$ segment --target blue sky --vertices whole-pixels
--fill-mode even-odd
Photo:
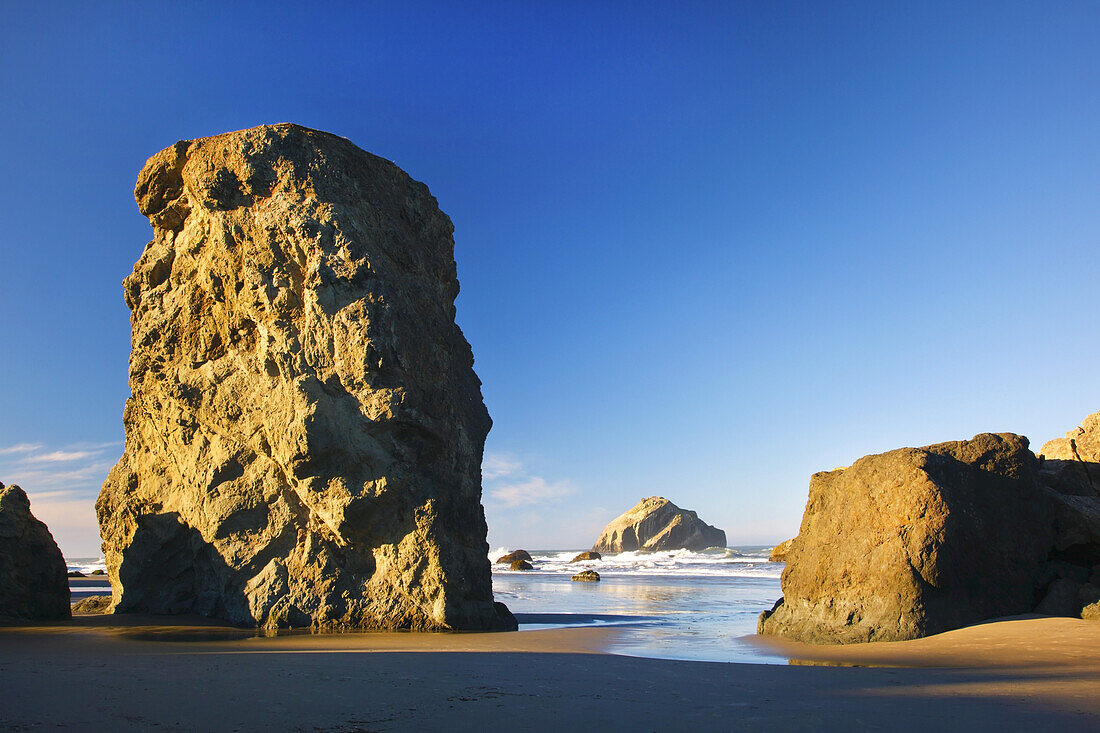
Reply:
[[[287,3],[7,4],[0,30],[0,222],[0,482],[22,484],[68,555],[99,554],[91,502],[121,447],[129,326],[120,284],[152,233],[132,202],[133,181],[146,158],[175,141],[286,120],[341,134],[427,183],[454,223],[460,283],[457,318],[472,345],[494,426],[487,445],[485,500],[492,546],[584,548],[607,521],[646,495],[663,494],[726,530],[731,543],[773,543],[796,532],[810,475],[874,452],[998,431],[1026,433],[1037,447],[1100,408],[1100,344],[1096,332],[1100,223],[1100,5],[1093,3],[792,3],[772,2],[652,3]]]

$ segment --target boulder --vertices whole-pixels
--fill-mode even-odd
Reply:
[[[1051,616],[1076,617],[1080,615],[1083,604],[1078,601],[1079,593],[1083,587],[1081,583],[1069,579],[1059,578],[1051,583],[1043,599],[1034,610],[1038,613]]]
[[[601,580],[599,573],[593,570],[584,570],[572,576],[570,580],[580,582],[597,582]]]
[[[1037,481],[1038,461],[1024,437],[1012,434],[981,434],[970,440],[897,450],[862,458],[848,468],[814,474],[797,542],[791,546],[781,583],[785,595],[773,611],[762,614],[759,631],[811,642],[840,643],[910,639],[958,628],[988,618],[1031,611],[1040,584],[1048,581],[1046,561],[1053,539],[1051,505]]]
[[[25,492],[18,486],[5,486],[0,482],[0,618],[18,621],[68,619],[71,615],[67,568],[61,552],[45,524],[34,517],[30,510],[30,502]]]
[[[1047,493],[1054,511],[1054,548],[1058,556],[1080,565],[1090,566],[1100,561],[1100,497],[1093,497],[1074,495],[1066,495],[1047,489]]]
[[[94,576],[99,576],[106,575],[106,571],[102,569],[99,569],[92,571],[91,575]]]
[[[72,614],[104,614],[108,612],[112,601],[112,596],[106,595],[96,595],[83,598],[72,605]]]
[[[134,195],[154,234],[123,286],[132,326],[124,453],[102,487],[97,510],[115,612],[197,613],[247,626],[409,629],[516,629],[515,617],[493,601],[480,468],[489,421],[469,345],[455,322],[456,272],[451,223],[428,190],[393,164],[336,136],[287,123],[177,143],[150,158],[138,177]]]
[[[79,571],[67,571],[67,577],[72,578],[81,578],[85,577],[85,574]]]
[[[796,538],[792,538],[781,543],[774,547],[771,552],[769,558],[769,562],[785,562],[792,544]]]
[[[531,563],[521,559],[518,559],[511,561],[509,569],[515,571],[522,571],[533,570]]]
[[[592,551],[604,553],[616,553],[641,550],[646,551],[674,550],[678,549],[701,550],[713,547],[725,547],[726,539],[724,531],[709,525],[698,518],[696,512],[682,509],[663,497],[647,497],[607,525],[593,547]]]
[[[501,564],[509,564],[517,560],[521,560],[532,561],[532,556],[525,550],[520,549],[504,555],[497,559],[496,563]]]
[[[1062,494],[1093,497],[1100,497],[1100,411],[1085,418],[1080,426],[1068,432],[1065,437],[1049,441],[1041,447],[1041,482]]]
[[[573,558],[570,562],[573,563],[584,561],[602,560],[602,557],[601,553],[594,551],[586,551],[580,553]]]
[[[1054,616],[1074,617],[1083,617],[1087,609],[1094,604],[1100,602],[1100,588],[1090,583],[1084,583],[1068,579],[1057,579],[1050,584],[1043,599],[1035,609],[1037,613]]]

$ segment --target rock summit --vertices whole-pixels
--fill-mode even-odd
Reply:
[[[608,524],[592,548],[592,552],[613,553],[642,550],[647,551],[674,550],[678,549],[701,550],[713,547],[725,547],[726,539],[724,531],[709,525],[699,519],[695,511],[681,509],[664,497],[648,497]]]

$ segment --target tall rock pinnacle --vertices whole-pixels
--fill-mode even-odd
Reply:
[[[261,627],[327,626],[429,629],[515,629],[512,614],[493,602],[479,470],[489,421],[469,345],[455,322],[456,274],[451,223],[426,188],[388,161],[366,153],[339,136],[282,123],[176,144],[151,157],[139,175],[134,196],[155,234],[124,284],[132,327],[125,451],[103,486],[97,506],[115,612],[197,613]]]

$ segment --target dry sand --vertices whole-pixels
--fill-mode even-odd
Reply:
[[[62,625],[0,629],[0,729],[280,731],[528,730],[566,731],[575,730],[921,730],[1100,730],[1100,624],[1070,619],[1035,618],[990,623],[912,642],[835,647],[764,643],[793,657],[830,663],[900,665],[880,667],[727,664],[630,658],[601,653],[614,642],[614,629],[562,629],[500,634],[419,634],[369,633],[259,637],[197,619],[178,619],[86,616]]]

